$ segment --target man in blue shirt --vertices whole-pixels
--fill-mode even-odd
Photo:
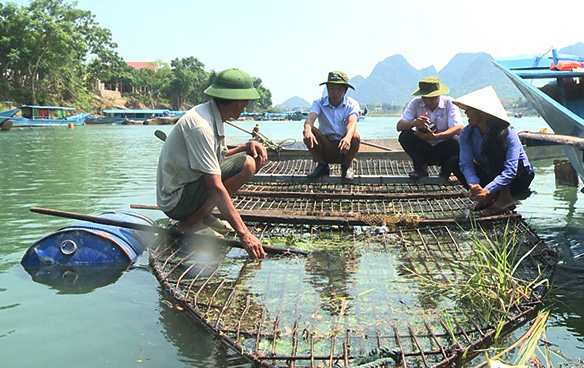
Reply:
[[[352,165],[353,160],[359,150],[360,138],[356,130],[360,107],[357,101],[346,95],[348,88],[355,88],[348,83],[348,76],[343,71],[333,71],[328,74],[328,80],[319,85],[326,84],[327,96],[314,101],[308,117],[304,124],[303,140],[317,165],[315,169],[307,176],[310,180],[324,176],[328,176],[330,172],[329,163],[341,163],[342,179],[352,180],[354,176]],[[319,129],[313,125],[318,117]]]
[[[417,180],[428,175],[428,165],[437,165],[441,166],[440,175],[451,182],[451,174],[456,167],[459,149],[458,136],[463,127],[462,119],[459,109],[452,102],[452,98],[445,95],[450,92],[448,87],[440,82],[439,77],[426,77],[419,81],[419,88],[413,93],[414,97],[410,102],[397,124],[396,129],[400,132],[399,141],[404,150],[413,161],[414,171],[409,174],[412,179]]]

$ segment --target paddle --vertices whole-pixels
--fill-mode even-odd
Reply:
[[[154,135],[158,138],[163,141],[165,141],[167,137],[166,133],[160,130],[156,130],[154,133]]]
[[[238,241],[211,237],[199,234],[187,234],[176,229],[163,227],[155,225],[146,225],[94,216],[52,209],[35,207],[31,207],[29,211],[37,213],[67,218],[107,225],[143,231],[166,234],[179,237],[186,236],[203,241],[216,241],[221,245],[244,249],[243,245]],[[288,254],[306,255],[309,253],[298,249],[267,246],[263,246],[264,251],[269,254],[281,255]]]

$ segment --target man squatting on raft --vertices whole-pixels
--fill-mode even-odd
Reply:
[[[419,88],[413,92],[413,97],[397,124],[396,129],[401,132],[399,136],[399,141],[403,149],[413,161],[414,171],[408,174],[412,179],[417,180],[428,175],[428,165],[440,165],[440,176],[452,183],[456,178],[450,176],[457,167],[459,150],[458,135],[463,128],[462,118],[459,109],[452,102],[452,98],[445,95],[450,92],[448,87],[440,82],[439,77],[425,77],[419,81]]]
[[[213,208],[217,207],[222,215],[236,232],[243,246],[252,258],[265,258],[265,253],[259,239],[250,232],[235,208],[230,196],[253,177],[267,161],[267,150],[259,143],[252,140],[243,145],[228,150],[225,140],[224,121],[238,118],[250,100],[259,98],[259,94],[253,86],[251,77],[243,71],[235,68],[222,71],[211,86],[203,92],[213,99],[194,107],[181,117],[170,132],[163,146],[158,163],[157,180],[157,205],[169,218],[178,220],[178,230],[193,232],[209,226],[216,227],[219,220],[211,215]]]
[[[326,84],[327,96],[314,101],[309,114],[304,124],[303,140],[317,165],[315,169],[306,177],[310,179],[316,179],[322,176],[328,176],[330,172],[329,163],[341,163],[342,179],[351,180],[355,177],[352,167],[352,162],[359,150],[360,144],[360,138],[356,131],[359,111],[360,107],[357,101],[346,95],[348,88],[355,88],[348,83],[348,76],[343,71],[333,71],[328,74],[328,80],[319,85]],[[319,128],[313,127],[317,117],[319,122]]]

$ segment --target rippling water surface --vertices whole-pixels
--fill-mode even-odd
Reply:
[[[235,365],[239,362],[185,315],[172,307],[149,268],[146,253],[131,268],[96,286],[82,289],[53,287],[34,282],[19,262],[25,251],[34,241],[60,227],[70,224],[71,220],[30,213],[30,206],[47,207],[89,214],[115,209],[128,209],[131,203],[153,204],[157,159],[162,143],[152,135],[157,128],[169,132],[171,127],[135,126],[102,126],[92,127],[37,129],[17,129],[0,134],[0,354],[3,367],[118,367],[137,366],[160,367],[220,366]],[[563,260],[556,283],[560,288],[554,291],[553,316],[550,322],[547,339],[572,359],[584,355],[584,283],[584,195],[576,188],[557,185],[554,180],[552,160],[536,161],[537,175],[532,187],[534,194],[519,205],[518,209],[546,241],[560,248]],[[368,118],[358,125],[363,139],[396,137],[395,118]],[[272,139],[301,138],[302,122],[262,123],[261,131]],[[520,126],[531,124],[530,129],[536,130],[545,125],[542,119],[525,119],[513,122]],[[245,134],[229,127],[226,133],[236,141],[246,139]],[[159,212],[143,212],[154,219],[162,217]],[[242,126],[250,131],[255,123],[244,122]]]

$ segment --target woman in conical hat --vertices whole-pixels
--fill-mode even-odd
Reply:
[[[513,197],[527,191],[534,176],[534,169],[530,163],[516,131],[510,124],[509,119],[501,102],[492,86],[488,86],[463,96],[452,102],[465,111],[468,118],[469,125],[462,130],[459,140],[460,146],[460,172],[456,173],[459,179],[470,190],[470,198],[477,202],[473,210],[485,210],[485,214],[490,215],[498,214],[515,208]]]

